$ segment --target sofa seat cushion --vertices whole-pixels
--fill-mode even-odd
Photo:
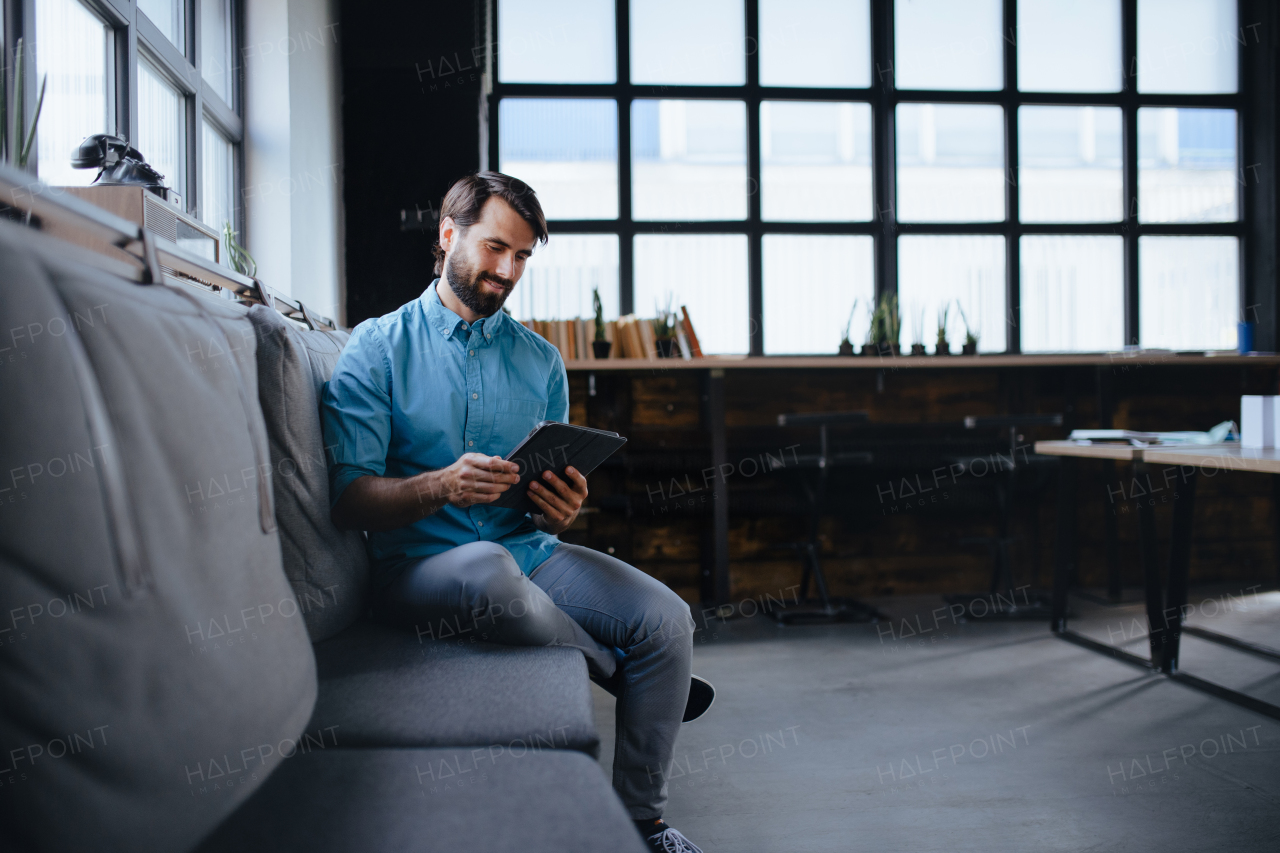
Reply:
[[[320,423],[319,398],[349,336],[343,331],[300,330],[272,308],[257,304],[247,312],[257,335],[256,356],[259,398],[269,437],[272,482],[284,570],[296,594],[313,642],[335,635],[357,618],[364,608],[370,569],[363,536],[358,531],[339,531],[330,520],[328,461]]]
[[[362,620],[336,637],[314,644],[320,687],[309,731],[335,726],[341,746],[425,747],[495,744],[581,750],[595,756],[599,746],[585,661],[577,649],[540,647],[513,647],[481,642],[420,639],[415,633]]]
[[[198,848],[198,853],[301,853],[451,851],[472,850],[487,853],[571,853],[641,853],[646,848],[597,763],[581,753],[561,750],[534,750],[518,753],[496,747],[471,749],[312,749],[288,759],[267,781],[265,785]]]

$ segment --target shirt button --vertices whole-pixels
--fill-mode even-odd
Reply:
[[[463,322],[462,327],[464,330],[468,329],[468,326],[465,322],[464,324]]]
[[[474,350],[470,350],[469,352],[470,356],[474,356],[475,355],[475,351]]]
[[[473,393],[472,396],[473,399],[478,399],[478,393]]]
[[[472,440],[473,441],[468,441],[468,446],[472,446],[474,445],[474,441]]]
[[[478,522],[477,523],[478,527],[483,527],[484,525],[485,524],[481,521],[480,521]]]

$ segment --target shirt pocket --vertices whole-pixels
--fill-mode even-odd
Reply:
[[[511,398],[500,398],[497,402],[491,432],[491,445],[493,453],[506,457],[537,423],[545,418],[547,406],[546,401],[540,401]]]

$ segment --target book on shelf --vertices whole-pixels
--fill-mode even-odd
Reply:
[[[681,323],[692,358],[702,358],[703,354],[687,308],[688,307],[681,305],[681,312],[682,318]]]

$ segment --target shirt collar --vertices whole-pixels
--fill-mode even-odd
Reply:
[[[450,337],[461,327],[468,325],[461,317],[443,304],[437,291],[437,287],[441,280],[437,277],[419,297],[429,322],[446,337]],[[505,311],[499,310],[494,314],[476,321],[471,327],[484,334],[487,339],[500,332],[506,319]]]

